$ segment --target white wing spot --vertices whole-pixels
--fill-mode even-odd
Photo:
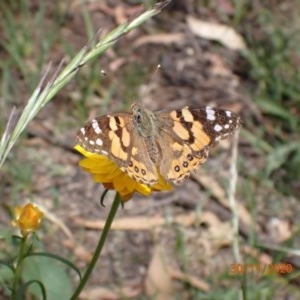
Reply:
[[[229,124],[225,124],[224,127],[225,129],[229,129],[230,127],[230,125]]]
[[[88,137],[85,137],[85,141],[88,141]]]
[[[101,150],[101,154],[106,155],[108,155],[108,152],[104,150]]]
[[[96,134],[101,134],[102,132],[102,131],[99,126],[98,121],[95,119],[93,119],[92,122],[92,126]]]
[[[89,144],[94,145],[95,145],[95,142],[93,140],[89,140]]]
[[[232,112],[230,111],[225,111],[226,114],[230,119],[232,115]]]
[[[214,130],[217,132],[219,132],[223,129],[221,125],[217,124],[214,126]]]
[[[215,110],[209,107],[206,108],[207,119],[213,121],[216,119],[215,114]]]
[[[97,138],[96,143],[97,145],[102,146],[103,145],[103,141],[99,138]]]
[[[83,127],[82,126],[81,130],[80,130],[83,135],[85,135],[85,128]]]

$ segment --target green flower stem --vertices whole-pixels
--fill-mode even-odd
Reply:
[[[22,262],[25,252],[26,247],[27,235],[26,235],[21,239],[21,243],[18,257],[17,262],[15,269],[13,284],[12,289],[11,299],[14,299],[17,289],[19,285],[22,269]]]
[[[85,273],[82,279],[74,293],[72,297],[71,296],[71,300],[77,300],[79,296],[84,287],[92,272],[100,255],[104,245],[107,237],[110,230],[111,225],[121,202],[120,197],[118,193],[117,192],[111,208],[104,227],[102,233],[95,251],[91,261],[87,268]]]

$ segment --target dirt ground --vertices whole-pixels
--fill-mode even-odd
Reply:
[[[2,196],[6,205],[16,204],[31,199],[45,210],[46,218],[39,236],[48,252],[61,255],[69,259],[79,268],[83,270],[93,253],[115,192],[109,192],[105,200],[105,208],[98,203],[104,187],[94,183],[90,174],[84,172],[78,165],[81,156],[74,149],[76,132],[84,123],[96,116],[129,110],[132,102],[137,98],[152,110],[189,105],[194,106],[214,106],[228,109],[240,114],[244,124],[238,141],[238,178],[236,194],[240,226],[239,230],[240,252],[245,262],[270,264],[280,257],[279,262],[292,264],[295,272],[300,265],[299,258],[277,252],[277,247],[292,238],[299,215],[299,204],[294,196],[283,196],[273,185],[266,182],[261,183],[257,170],[264,168],[265,159],[250,143],[243,131],[256,134],[264,124],[264,118],[251,97],[251,92],[256,83],[247,76],[247,63],[240,50],[233,49],[219,42],[197,36],[192,29],[192,22],[196,19],[210,23],[229,24],[234,12],[230,1],[212,1],[209,7],[200,5],[195,1],[172,1],[162,12],[122,38],[100,58],[80,70],[77,78],[73,80],[43,109],[29,126],[27,133],[15,147],[6,165],[1,187]],[[151,289],[148,282],[157,277],[166,293],[161,299],[205,299],[200,296],[209,295],[207,299],[237,299],[234,291],[242,286],[242,276],[229,275],[236,260],[232,246],[234,239],[231,209],[227,195],[231,178],[232,137],[213,148],[207,162],[180,186],[175,186],[171,192],[158,192],[146,197],[137,194],[119,210],[103,253],[80,299],[150,299]],[[59,37],[52,45],[45,61],[52,61],[54,69],[63,57],[70,58],[66,44],[76,53],[89,40],[80,2],[72,1],[70,5],[61,1],[61,11],[68,12],[59,26]],[[141,5],[131,1],[110,1],[87,2],[86,7],[93,29],[103,35],[141,11]],[[273,299],[299,299],[298,278],[288,280],[288,275],[272,275],[266,276],[253,272],[248,279],[249,289],[262,289],[264,285],[272,287]],[[7,107],[23,107],[31,92],[16,68],[14,75],[18,86],[20,98],[9,102]],[[55,8],[51,1],[46,2],[45,33],[53,27]],[[35,15],[40,8],[39,0],[31,3],[31,15]],[[0,212],[1,222],[5,227],[10,222],[8,215]],[[32,55],[25,65],[34,70],[37,63]],[[42,33],[37,30],[36,47],[42,40]],[[7,60],[7,53],[0,49],[0,57]],[[293,248],[299,247],[299,239],[294,238]],[[104,78],[101,73],[102,68],[109,75]],[[76,276],[70,272],[71,279],[76,283]],[[249,292],[251,299],[259,299]],[[162,68],[155,72],[158,63]],[[225,37],[231,25],[224,32]]]

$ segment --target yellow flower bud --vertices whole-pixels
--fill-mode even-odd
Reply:
[[[29,203],[22,207],[20,206],[15,207],[14,212],[15,210],[15,219],[13,223],[13,225],[19,228],[20,229],[23,236],[27,236],[30,232],[37,230],[40,225],[42,219],[44,214],[43,213],[39,208],[35,206],[31,203]]]

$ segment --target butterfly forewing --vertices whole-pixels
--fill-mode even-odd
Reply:
[[[162,130],[168,132],[172,135],[175,135],[181,142],[189,145],[195,151],[200,150],[205,147],[212,145],[231,134],[240,127],[240,119],[238,115],[230,111],[208,107],[198,108],[184,107],[184,108],[166,111],[157,111],[156,115],[162,124],[169,124],[167,127],[162,125]]]
[[[190,175],[190,172],[206,161],[209,152],[209,148],[219,141],[235,131],[240,126],[240,120],[237,115],[229,111],[207,107],[203,108],[193,108],[185,107],[180,109],[159,111],[155,113],[158,123],[160,135],[159,141],[161,148],[165,148],[168,140],[168,148],[163,150],[162,153],[168,153],[170,148],[172,155],[162,155],[160,166],[160,172],[165,179],[174,183],[178,183]]]
[[[234,133],[236,129],[240,128],[240,119],[238,115],[230,111],[221,109],[217,109],[209,107],[204,108],[195,108],[191,109],[191,113],[198,122],[197,124],[197,128],[200,132],[201,129],[209,138],[209,146],[213,145],[220,140],[226,138],[230,134]]]
[[[105,155],[121,166],[128,164],[129,159],[128,150],[131,146],[130,133],[129,133],[132,129],[130,127],[132,116],[126,112],[111,116],[109,115],[98,117],[85,124],[77,133],[77,138],[79,145],[89,152],[101,154]]]
[[[112,116],[109,115],[96,118],[84,125],[77,133],[77,138],[79,145],[89,152],[105,155],[108,157],[120,167],[122,171],[126,173],[132,178],[137,181],[145,184],[152,185],[157,182],[158,176],[155,164],[151,161],[148,151],[147,153],[146,141],[140,137],[134,125],[132,118],[132,114],[124,113],[120,113]]]

